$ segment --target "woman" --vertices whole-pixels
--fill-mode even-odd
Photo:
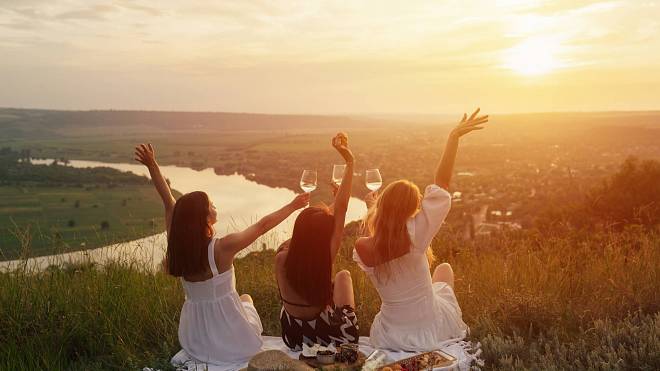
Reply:
[[[292,238],[281,246],[276,255],[275,265],[276,277],[282,303],[280,318],[283,340],[290,349],[297,351],[302,349],[303,342],[311,347],[315,343],[326,346],[332,343],[336,346],[349,342],[358,343],[358,331],[357,318],[354,311],[355,306],[351,276],[348,271],[342,270],[332,277],[332,267],[341,243],[347,209],[352,183],[354,164],[354,157],[349,149],[346,135],[341,133],[333,138],[332,144],[345,160],[346,166],[342,181],[336,194],[334,204],[329,207],[311,207],[302,211],[295,222]]]
[[[250,295],[239,296],[236,290],[233,263],[235,255],[265,233],[280,223],[296,210],[307,205],[309,198],[307,194],[298,195],[293,201],[244,230],[221,238],[215,237],[213,227],[217,220],[216,208],[204,192],[190,192],[175,201],[168,185],[161,174],[151,145],[140,144],[136,149],[136,160],[147,166],[154,184],[164,203],[168,241],[165,264],[167,272],[176,277],[180,277],[186,296],[181,312],[178,335],[181,346],[190,356],[200,362],[212,364],[221,364],[229,362],[244,361],[260,351],[262,344],[262,325]]]
[[[427,351],[438,349],[443,343],[462,338],[466,335],[467,328],[453,290],[454,278],[451,266],[446,263],[439,265],[431,276],[428,256],[430,243],[439,229],[450,209],[451,197],[447,190],[453,169],[459,138],[472,131],[482,129],[489,116],[477,117],[479,108],[468,119],[466,114],[458,126],[451,132],[441,161],[436,171],[434,183],[426,188],[423,199],[418,188],[412,182],[405,180],[396,181],[388,185],[376,199],[367,197],[369,211],[366,224],[369,236],[356,240],[353,258],[367,274],[377,290],[382,300],[381,310],[374,318],[370,332],[370,339],[374,347],[410,351]]]

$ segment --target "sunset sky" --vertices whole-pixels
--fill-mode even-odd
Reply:
[[[549,1],[516,0],[450,1],[222,1],[106,1],[0,0],[0,107],[22,107],[76,109],[133,109],[294,113],[455,113],[478,105],[492,113],[552,111],[631,110],[660,109],[660,1],[589,1],[571,0]]]

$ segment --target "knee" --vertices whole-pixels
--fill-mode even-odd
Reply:
[[[449,271],[453,270],[450,264],[445,262],[446,263],[443,263],[439,264],[437,268],[449,270]]]
[[[347,270],[340,270],[335,276],[335,281],[340,282],[351,282],[351,275],[349,271]]]
[[[435,272],[450,273],[454,274],[453,273],[453,270],[450,264],[448,263],[441,263],[435,268]]]
[[[244,302],[254,303],[252,298],[249,294],[244,294],[240,296],[240,300]]]

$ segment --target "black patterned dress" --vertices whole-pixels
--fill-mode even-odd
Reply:
[[[333,344],[337,347],[341,344],[346,343],[357,343],[359,339],[359,329],[354,308],[348,305],[338,308],[334,305],[328,307],[311,320],[303,320],[289,314],[283,306],[280,315],[280,320],[282,332],[282,339],[287,346],[294,351],[301,351],[303,342],[311,347],[315,344],[326,346]],[[288,304],[298,306],[310,306],[291,303],[281,299]]]

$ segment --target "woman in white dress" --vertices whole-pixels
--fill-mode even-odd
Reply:
[[[176,277],[180,277],[186,296],[181,312],[178,333],[179,342],[184,350],[195,360],[204,363],[219,365],[246,360],[262,349],[262,324],[250,295],[239,295],[236,290],[233,262],[235,255],[265,233],[279,224],[297,209],[305,207],[310,199],[308,194],[297,195],[294,200],[277,211],[264,217],[253,225],[240,232],[232,233],[220,238],[214,236],[213,226],[217,220],[216,208],[204,192],[191,192],[175,200],[167,183],[161,174],[151,145],[142,144],[136,147],[136,160],[147,166],[154,184],[164,203],[168,242],[164,265],[168,273]]]
[[[459,139],[463,135],[475,130],[480,130],[488,120],[488,116],[477,116],[479,108],[469,118],[465,114],[460,124],[450,134],[440,163],[437,168],[434,183],[426,187],[423,197],[415,184],[406,180],[400,180],[389,184],[377,198],[372,194],[367,196],[368,213],[366,224],[368,236],[356,240],[353,258],[367,274],[380,295],[382,302],[380,311],[374,318],[370,332],[370,339],[374,347],[410,351],[427,351],[437,349],[444,344],[464,338],[469,327],[463,322],[461,310],[453,290],[454,278],[451,266],[446,263],[438,265],[432,276],[430,272],[431,253],[429,247],[450,209],[451,197],[447,190],[453,170]]]

